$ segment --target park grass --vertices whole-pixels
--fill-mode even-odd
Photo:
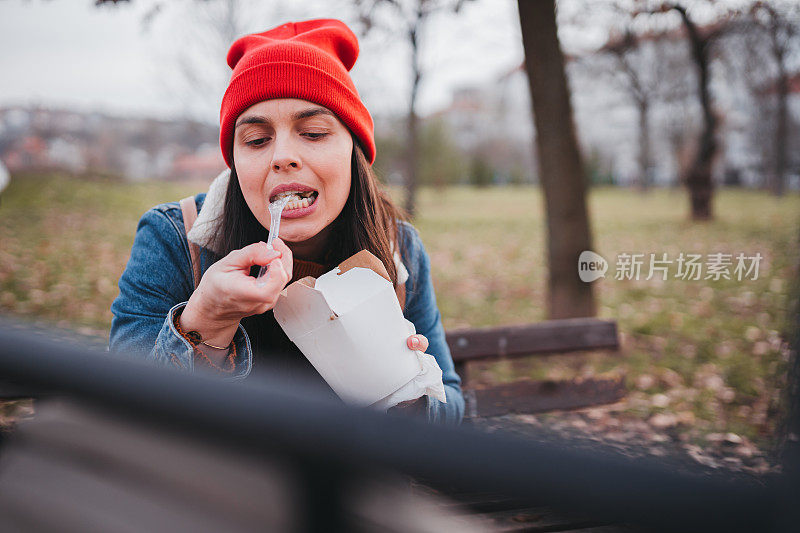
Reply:
[[[687,194],[681,189],[654,190],[645,195],[629,190],[602,188],[591,190],[589,201],[595,250],[611,263],[606,278],[594,283],[600,317],[618,320],[623,342],[621,354],[553,357],[476,367],[479,379],[502,381],[523,377],[559,379],[601,374],[623,374],[630,388],[625,407],[631,416],[646,418],[665,412],[675,415],[677,427],[692,439],[709,432],[735,432],[761,443],[769,442],[780,416],[780,401],[789,352],[784,340],[791,328],[787,321],[791,284],[799,262],[800,196],[794,194],[778,199],[756,191],[719,190],[714,201],[715,220],[704,223],[689,222]],[[117,293],[116,283],[124,269],[139,218],[149,207],[206,189],[209,183],[123,183],[104,180],[80,180],[59,175],[16,175],[0,199],[0,313],[25,317],[107,338],[111,317],[109,308]],[[486,188],[455,187],[442,190],[422,189],[415,222],[430,256],[438,302],[445,328],[529,323],[546,319],[546,274],[544,207],[541,191],[532,187]],[[667,253],[670,260],[680,253],[762,253],[759,276],[754,280],[680,280],[672,264],[669,280],[614,280],[615,257],[621,253]]]

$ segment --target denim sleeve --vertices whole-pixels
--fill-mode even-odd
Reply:
[[[461,388],[461,377],[456,373],[450,351],[446,341],[440,313],[437,306],[433,283],[430,273],[430,259],[415,229],[407,224],[404,261],[409,266],[410,276],[406,282],[407,302],[404,314],[407,319],[414,323],[417,332],[425,336],[429,342],[427,353],[433,355],[442,371],[443,382],[445,389],[446,403],[427,396],[427,418],[429,422],[456,426],[462,422],[464,410],[464,400]]]
[[[180,232],[184,230],[159,209],[151,209],[141,217],[126,268],[119,281],[119,294],[111,306],[113,316],[109,340],[109,350],[122,355],[141,358],[158,364],[172,366],[190,371],[194,371],[194,359],[192,345],[176,331],[173,321],[175,312],[185,306],[191,293],[193,284],[187,246]],[[244,378],[250,371],[252,363],[250,344],[245,331],[241,325],[234,338],[237,351],[234,373],[225,377],[236,379]]]

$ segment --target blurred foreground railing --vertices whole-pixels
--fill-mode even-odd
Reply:
[[[119,414],[210,441],[249,456],[283,456],[299,468],[313,464],[304,479],[308,486],[308,513],[316,517],[308,529],[337,530],[337,480],[373,468],[384,468],[463,491],[489,491],[567,511],[584,513],[612,521],[638,524],[657,531],[796,531],[800,524],[796,521],[797,479],[785,474],[758,482],[713,475],[686,475],[673,471],[653,460],[628,460],[601,453],[577,452],[495,433],[490,435],[465,427],[440,427],[409,419],[349,408],[291,383],[271,379],[254,382],[231,383],[212,376],[183,373],[61,343],[17,329],[6,329],[0,322],[0,378],[18,386],[75,399]]]

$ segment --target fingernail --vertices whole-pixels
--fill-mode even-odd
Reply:
[[[411,341],[411,345],[415,348],[419,346],[419,339],[415,337],[413,337]]]

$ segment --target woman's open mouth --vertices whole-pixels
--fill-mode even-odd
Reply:
[[[270,203],[288,196],[289,200],[284,209],[284,213],[295,210],[306,208],[314,204],[318,196],[318,192],[313,190],[303,191],[304,192],[292,191],[284,191],[270,198]]]

